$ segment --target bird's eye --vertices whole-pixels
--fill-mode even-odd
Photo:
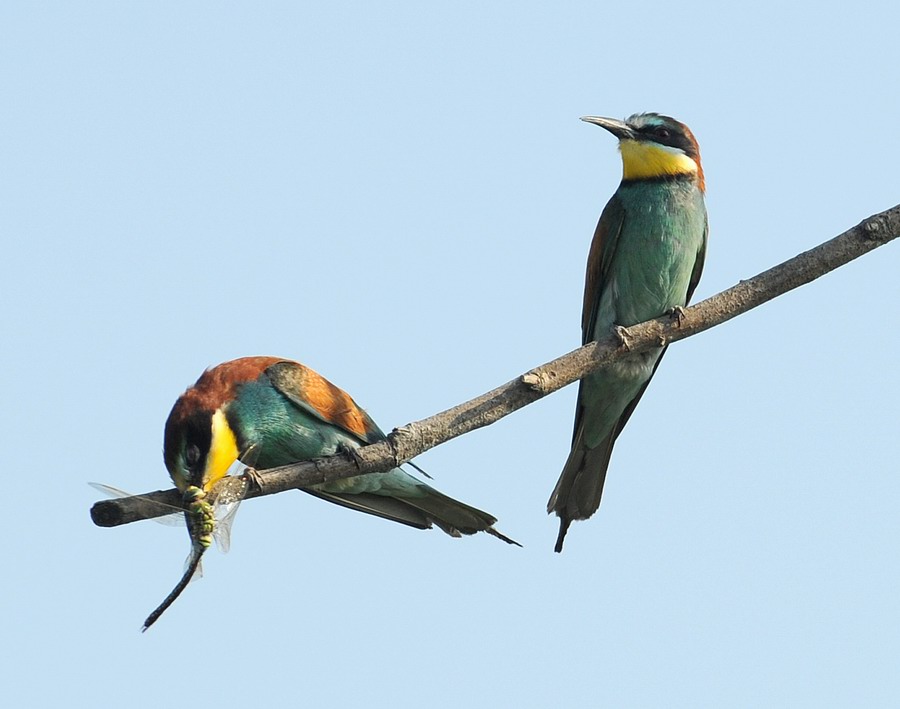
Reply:
[[[670,136],[670,131],[663,127],[659,127],[654,129],[654,135],[659,138],[664,139],[668,139]]]
[[[188,467],[192,468],[199,462],[200,456],[200,450],[198,446],[194,444],[190,444],[186,446],[185,453],[185,461]]]

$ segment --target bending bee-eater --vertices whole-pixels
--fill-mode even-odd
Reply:
[[[349,395],[301,363],[273,357],[248,357],[229,361],[208,370],[176,401],[164,427],[164,461],[174,483],[183,494],[185,515],[192,548],[184,574],[173,590],[145,621],[143,629],[149,628],[177,599],[200,567],[201,558],[216,534],[223,531],[216,518],[217,504],[224,502],[232,514],[250,482],[245,478],[227,474],[236,463],[263,468],[271,468],[351,450],[386,437]],[[303,491],[336,504],[424,530],[435,525],[454,538],[483,531],[511,544],[519,544],[493,528],[495,517],[441,493],[397,467],[389,472],[366,474],[316,485]]]
[[[248,357],[226,362],[206,371],[176,402],[165,425],[164,454],[166,467],[176,485],[181,491],[193,486],[205,491],[213,487],[237,459],[260,470],[334,454],[383,439],[385,434],[348,394],[311,369],[297,362],[273,357]],[[445,495],[398,468],[388,472],[360,475],[317,485],[303,491],[346,507],[424,530],[435,525],[453,537],[484,531],[510,543],[515,543],[494,529],[495,517]]]

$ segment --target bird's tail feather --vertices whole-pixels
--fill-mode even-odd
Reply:
[[[428,529],[434,524],[450,536],[458,537],[483,531],[510,544],[522,546],[501,533],[492,526],[498,521],[491,515],[447,496],[423,484],[418,489],[426,494],[414,497],[395,497],[365,492],[361,493],[332,493],[319,490],[305,489],[304,491],[321,498],[352,509],[421,529]]]
[[[319,498],[353,510],[362,512],[420,529],[427,529],[431,527],[430,521],[418,510],[397,499],[368,493],[347,494],[339,493],[332,493],[305,487],[302,491]]]
[[[598,446],[591,448],[585,444],[580,430],[576,435],[571,451],[556,486],[549,499],[547,510],[549,514],[555,512],[560,519],[560,529],[555,548],[555,552],[561,552],[567,531],[572,521],[588,519],[599,507],[611,454],[617,431],[614,429]]]
[[[403,498],[403,502],[421,511],[432,522],[450,536],[470,535],[481,531],[486,532],[510,544],[522,546],[496,530],[493,526],[497,521],[495,517],[485,512],[454,499],[430,487],[422,485],[427,491],[424,496],[420,497]]]

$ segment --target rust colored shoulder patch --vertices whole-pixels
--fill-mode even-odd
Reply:
[[[282,360],[274,363],[267,369],[266,374],[275,386],[286,396],[300,406],[306,409],[328,423],[339,427],[356,436],[365,442],[371,442],[382,438],[383,434],[366,412],[344,391],[330,382],[313,370],[299,363]]]

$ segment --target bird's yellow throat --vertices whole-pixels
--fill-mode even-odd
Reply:
[[[207,491],[226,474],[227,470],[238,457],[239,453],[236,438],[222,410],[218,409],[212,416],[212,437],[203,482],[203,488]]]
[[[622,140],[619,145],[623,160],[623,176],[625,180],[655,178],[669,175],[694,174],[698,172],[698,167],[696,162],[679,150],[662,146],[656,144],[631,140]]]

